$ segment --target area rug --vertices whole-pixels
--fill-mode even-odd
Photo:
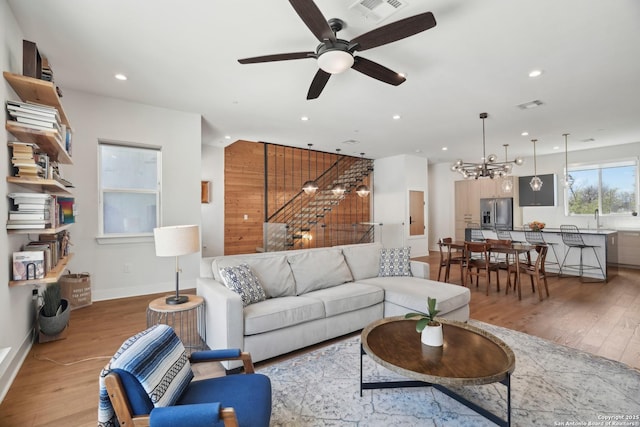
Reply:
[[[258,370],[271,378],[273,391],[273,405],[272,426],[411,426],[491,426],[495,424],[432,387],[392,389],[364,390],[362,398],[359,391],[360,371],[360,336],[352,337]],[[579,351],[522,333],[476,321],[469,321],[474,325],[485,329],[497,336],[510,346],[516,355],[516,368],[511,378],[512,392],[512,426],[618,425],[640,426],[640,372],[620,363]],[[502,417],[506,418],[506,387],[500,383],[480,386],[462,387],[455,390],[471,401]],[[380,366],[364,356],[364,381],[382,381],[403,379],[396,374]]]

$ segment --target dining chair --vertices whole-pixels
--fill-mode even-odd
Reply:
[[[464,251],[452,250],[450,245],[453,241],[453,239],[449,237],[440,239],[438,243],[440,254],[440,261],[437,281],[440,281],[442,270],[445,269],[444,281],[447,282],[449,281],[450,266],[457,263],[460,267],[460,274],[461,280],[463,279]]]
[[[524,263],[520,263],[520,274],[526,274],[530,276],[532,290],[535,294],[537,286],[540,301],[543,301],[542,285],[543,283],[547,297],[550,297],[545,268],[545,262],[548,250],[548,246],[543,244],[536,244],[535,249],[537,256],[534,262]],[[517,273],[513,268],[510,272]],[[513,281],[517,283],[517,280]]]
[[[509,271],[509,265],[515,263],[515,255],[508,252],[502,252],[492,251],[492,249],[499,249],[501,248],[506,249],[510,248],[512,244],[512,240],[508,239],[487,239],[486,242],[489,246],[489,251],[494,263],[498,263],[498,269],[501,270]],[[510,278],[507,274],[507,286],[510,286]]]
[[[476,278],[476,287],[478,287],[480,277],[484,277],[486,282],[486,295],[489,295],[490,279],[490,274],[493,270],[496,274],[497,291],[500,291],[499,271],[499,267],[498,263],[492,262],[489,254],[490,245],[484,242],[479,242],[465,241],[465,274],[463,282],[464,286],[469,277],[472,285],[474,275]]]

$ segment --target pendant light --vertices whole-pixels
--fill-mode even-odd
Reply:
[[[309,180],[303,184],[302,189],[306,194],[311,196],[315,194],[319,187],[315,180],[311,180],[311,148],[313,144],[308,144],[308,168]]]
[[[504,171],[501,175],[503,179],[501,186],[503,193],[511,193],[513,186],[512,178],[508,174],[511,170],[511,164],[507,164]],[[502,144],[505,148],[505,163],[507,163],[508,155],[508,148],[509,144]]]
[[[529,184],[532,190],[536,192],[541,190],[541,188],[543,184],[542,180],[537,176],[536,149],[536,144],[537,140],[536,139],[532,139],[532,140],[534,147],[534,175]]]
[[[356,192],[358,196],[362,198],[366,197],[370,194],[370,190],[368,186],[363,183],[356,188]],[[364,161],[364,154],[366,153],[360,153],[363,161]]]
[[[565,188],[569,188],[573,185],[574,181],[573,177],[569,174],[568,163],[568,149],[567,138],[569,134],[570,133],[564,133],[563,135],[565,139],[565,173],[564,177],[563,184]]]
[[[338,159],[336,162],[336,184],[334,184],[331,190],[334,195],[339,197],[343,196],[346,191],[345,187],[341,184],[337,182],[339,173],[338,163],[341,149],[337,148],[336,151],[338,155]]]

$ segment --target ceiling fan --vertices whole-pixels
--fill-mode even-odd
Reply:
[[[389,84],[396,86],[407,80],[403,76],[377,63],[360,56],[355,56],[355,53],[397,41],[416,34],[434,27],[437,23],[432,13],[428,12],[409,17],[383,26],[361,35],[349,41],[337,38],[335,34],[346,26],[341,19],[333,18],[327,21],[313,0],[288,0],[302,20],[320,42],[315,51],[284,53],[247,58],[237,60],[242,64],[313,58],[317,60],[319,68],[312,82],[307,95],[307,99],[316,99],[321,93],[332,74],[337,74],[352,68],[368,76]]]

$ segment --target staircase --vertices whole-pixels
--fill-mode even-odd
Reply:
[[[329,246],[373,241],[373,227],[358,223],[368,221],[368,218],[358,218],[357,213],[350,212],[345,216],[353,220],[341,224],[332,213],[336,212],[343,201],[348,197],[356,197],[355,190],[373,170],[373,160],[346,156],[341,156],[315,180],[319,188],[315,195],[308,195],[301,190],[272,214],[267,220],[264,227],[264,250],[269,251]],[[331,192],[331,188],[338,183],[343,185],[346,190],[344,195],[336,196]]]

